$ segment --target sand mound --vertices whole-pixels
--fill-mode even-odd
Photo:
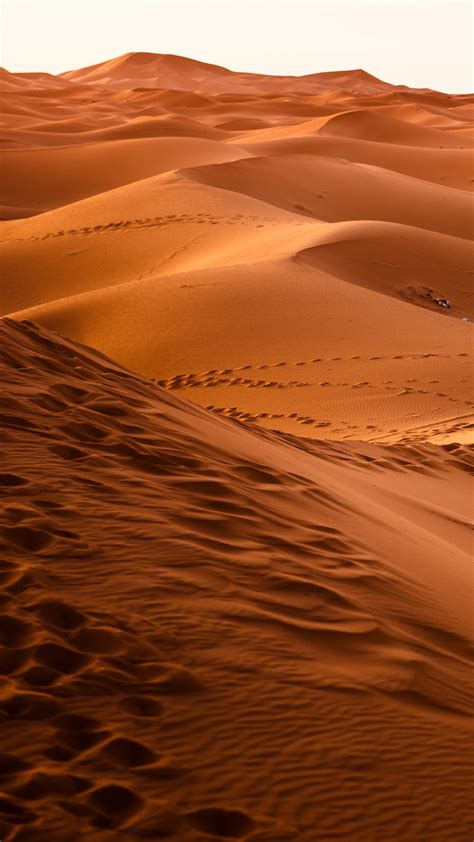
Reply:
[[[4,223],[2,313],[19,313],[96,347],[201,404],[254,423],[302,435],[396,441],[423,438],[437,440],[469,435],[472,402],[465,386],[469,379],[470,324],[462,321],[471,311],[472,247],[468,239],[467,193],[366,166],[357,166],[325,156],[295,155],[254,158],[159,175],[138,181],[25,220]],[[450,309],[442,309],[435,301],[449,299]]]
[[[238,137],[238,142],[265,142],[318,135],[380,143],[403,147],[417,147],[439,149],[451,149],[461,150],[472,149],[474,141],[469,135],[420,124],[418,120],[397,119],[386,112],[382,114],[380,108],[358,108],[359,103],[348,96],[346,102],[336,109],[316,109],[317,116],[312,119],[306,120],[290,125],[265,128],[252,134],[243,131]],[[469,131],[469,127],[463,126],[462,131]],[[447,124],[451,127],[451,121]]]
[[[406,146],[394,146],[378,142],[317,136],[319,137],[299,137],[270,140],[249,143],[247,138],[244,149],[256,156],[303,155],[322,156],[375,165],[390,172],[399,172],[417,179],[469,191],[474,191],[473,164],[473,157],[471,149],[445,149],[441,150]]]
[[[244,426],[189,404],[95,352],[29,323],[1,320],[0,367],[5,390],[1,407],[6,452],[0,461],[0,482],[5,502],[0,519],[3,593],[0,620],[2,773],[1,828],[6,840],[167,839],[194,842],[208,837],[313,842],[316,827],[326,840],[399,839],[407,822],[440,842],[469,833],[470,803],[465,759],[470,740],[469,662],[471,651],[467,473],[470,452],[456,443],[447,447],[314,443]]]
[[[242,839],[252,842],[444,842],[472,837],[466,754],[472,744],[472,582],[468,525],[473,432],[471,375],[474,98],[390,85],[359,69],[284,78],[237,72],[177,56],[133,53],[58,76],[0,72],[1,222],[0,351],[1,494],[0,697],[0,838],[6,842],[108,842],[168,839],[183,842]]]
[[[230,160],[250,154],[239,148],[208,139],[152,137],[109,141],[104,140],[89,144],[80,144],[31,150],[4,151],[3,155],[4,171],[0,187],[0,202],[11,207],[10,218],[32,215],[75,202],[87,197],[103,193],[114,188],[183,166],[193,166]],[[31,208],[31,213],[24,213],[22,208]],[[22,207],[15,213],[19,200]]]
[[[439,148],[464,148],[474,146],[474,142],[466,138],[462,140],[449,133],[423,126],[395,118],[386,114],[382,116],[369,110],[358,110],[330,117],[320,129],[321,134],[328,134],[332,136],[353,138],[407,146],[415,146]]]
[[[359,219],[392,221],[469,239],[474,237],[474,221],[471,211],[473,198],[464,191],[456,191],[443,185],[429,185],[417,179],[402,176],[380,167],[350,163],[346,160],[301,153],[299,154],[249,158],[219,165],[201,165],[185,174],[202,183],[249,195],[275,206],[313,218],[330,222]]]
[[[452,315],[474,318],[473,296],[471,288],[474,260],[474,244],[470,241],[438,234],[420,229],[388,223],[359,221],[342,223],[325,227],[316,246],[298,254],[297,258],[341,278],[391,295],[398,296],[434,310],[440,309],[439,302],[450,301]]]
[[[473,158],[468,132],[472,131],[474,96],[452,96],[388,85],[361,71],[318,74],[297,79],[241,74],[170,55],[131,54],[57,78],[44,74],[0,74],[9,90],[2,95],[1,252],[2,270],[1,313],[24,315],[94,346],[200,404],[259,425],[310,437],[316,433],[332,439],[445,440],[469,437],[472,396],[468,394],[472,300],[472,222]]]
[[[265,93],[285,91],[297,93],[317,94],[326,90],[345,88],[353,92],[378,93],[393,87],[362,70],[321,73],[298,77],[286,76],[272,76],[248,73],[237,73],[224,68],[180,56],[149,53],[128,53],[114,59],[81,69],[60,74],[64,80],[104,87],[113,90],[120,90],[140,87],[165,88],[176,90],[190,90],[201,93],[243,93],[250,90]]]

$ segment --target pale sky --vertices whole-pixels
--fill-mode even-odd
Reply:
[[[127,52],[140,51],[177,54],[224,66],[234,70],[294,75],[333,70],[362,68],[388,82],[457,93],[473,91],[473,50],[472,29],[473,7],[471,0],[1,0],[1,35],[0,64],[11,71],[46,71],[54,73],[98,63]]]

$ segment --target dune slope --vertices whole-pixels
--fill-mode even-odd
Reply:
[[[2,72],[0,214],[1,314],[34,320],[96,348],[194,402],[251,423],[309,437],[388,441],[466,441],[472,437],[471,365],[473,302],[474,95],[451,95],[388,84],[359,69],[284,78],[237,72],[177,56],[131,53],[58,76]]]
[[[90,349],[29,322],[0,321],[1,414],[5,448],[0,461],[0,482],[5,502],[0,518],[2,601],[0,619],[0,667],[4,680],[0,696],[2,738],[0,820],[2,838],[16,842],[157,839],[190,840],[241,838],[254,842],[433,839],[443,842],[468,835],[472,816],[465,756],[472,744],[469,691],[472,653],[467,473],[472,458],[467,448],[312,442],[242,425],[189,404]]]

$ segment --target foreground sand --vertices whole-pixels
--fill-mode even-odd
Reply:
[[[472,824],[468,754],[472,745],[472,721],[469,717],[472,646],[469,540],[468,449],[457,445],[384,445],[307,441],[214,416],[87,348],[30,323],[5,319],[0,322],[1,423],[4,432],[0,484],[5,504],[0,517],[1,562],[0,664],[4,680],[0,697],[1,758],[0,836],[16,842],[64,842],[160,839],[200,842],[238,837],[257,842],[444,841],[470,838]]]
[[[362,71],[321,74],[296,79],[240,74],[174,56],[129,54],[100,65],[56,76],[2,73],[2,223],[0,314],[32,319],[97,348],[195,402],[241,420],[303,436],[395,442],[426,440],[441,442],[472,440],[472,396],[468,394],[473,280],[474,96],[456,96],[389,85]],[[452,308],[444,312],[435,299],[449,299]]]

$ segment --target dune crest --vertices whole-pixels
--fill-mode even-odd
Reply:
[[[360,69],[292,77],[238,72],[181,56],[131,53],[63,74],[0,72],[0,383],[0,548],[0,732],[0,838],[6,842],[107,842],[244,840],[254,842],[444,842],[473,837],[471,797],[473,628],[470,526],[474,429],[472,392],[474,97],[389,84]]]
[[[0,314],[34,320],[93,346],[199,404],[248,423],[310,437],[316,434],[333,440],[434,441],[469,440],[472,436],[472,397],[467,390],[470,375],[473,263],[474,95],[450,95],[389,84],[360,69],[284,78],[237,72],[179,56],[129,52],[109,61],[58,75],[2,72],[2,167],[0,207],[3,218],[0,256],[5,281],[0,292]]]

